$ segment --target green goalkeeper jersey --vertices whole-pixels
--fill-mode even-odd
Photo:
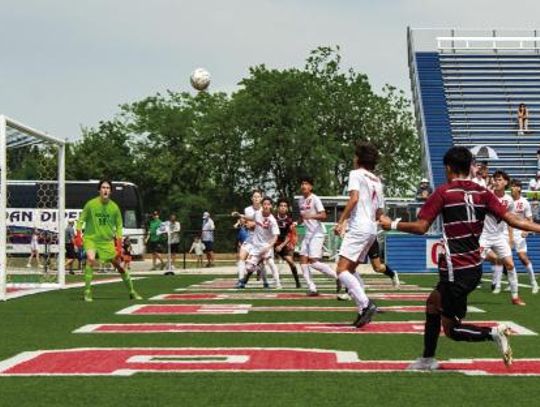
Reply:
[[[110,200],[106,203],[102,202],[99,196],[88,201],[85,205],[77,223],[77,230],[81,231],[84,223],[85,239],[90,239],[96,241],[110,241],[116,238],[121,238],[123,231],[121,211],[118,206],[114,201]]]

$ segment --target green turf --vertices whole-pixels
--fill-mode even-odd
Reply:
[[[236,405],[278,406],[283,405],[393,405],[508,405],[535,405],[540,378],[482,377],[443,373],[428,374],[414,373],[367,374],[363,373],[299,373],[256,373],[136,374],[130,377],[35,377],[12,377],[0,378],[1,405],[91,405],[95,406]],[[112,322],[255,322],[322,321],[345,322],[354,320],[354,309],[350,313],[253,312],[246,315],[166,316],[140,316],[114,315],[117,311],[132,304],[122,283],[95,286],[94,302],[89,304],[82,301],[81,288],[44,293],[13,300],[0,304],[1,332],[0,360],[31,350],[85,347],[296,347],[354,351],[363,359],[412,359],[418,356],[422,346],[422,337],[418,335],[271,334],[260,333],[111,334],[71,334],[73,330],[86,324]],[[477,291],[470,297],[470,304],[486,310],[486,314],[470,314],[471,319],[510,320],[540,333],[540,296],[532,296],[528,289],[520,289],[527,307],[511,307],[508,292],[493,296],[486,287]],[[135,281],[136,287],[145,297],[172,292],[177,288],[223,276],[158,276]],[[492,343],[469,344],[453,342],[441,336],[438,354],[439,359],[485,357],[499,357]],[[255,305],[311,305],[351,307],[351,303],[323,300],[226,300],[213,303],[249,303]],[[512,337],[515,357],[540,357],[540,339],[536,336]],[[377,315],[377,320],[423,320],[423,314],[385,313]],[[436,276],[407,276],[402,277],[407,283],[433,286]],[[396,301],[377,301],[379,305],[396,305]],[[412,305],[422,302],[405,302]]]

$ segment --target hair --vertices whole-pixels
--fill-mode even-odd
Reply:
[[[264,195],[262,190],[258,188],[254,188],[251,193],[251,197],[252,196],[256,193],[258,193],[262,196]]]
[[[379,158],[379,153],[376,147],[370,143],[365,142],[361,142],[356,145],[355,150],[355,155],[357,158],[357,163],[362,167],[370,171],[374,170]]]
[[[284,197],[280,198],[277,202],[277,206],[278,206],[282,203],[288,204],[287,205],[289,208],[289,201],[285,198]]]
[[[306,182],[312,185],[313,186],[314,184],[314,180],[312,176],[308,175],[304,174],[306,175],[302,175],[299,180],[300,182],[301,183]]]
[[[502,170],[498,170],[494,172],[492,176],[493,179],[500,177],[502,177],[508,183],[510,182],[510,178],[508,174],[504,171]]]
[[[107,178],[102,178],[98,183],[98,188],[97,186],[98,192],[101,188],[102,184],[107,183],[108,183],[112,191],[113,185],[111,180]]]
[[[473,155],[467,148],[463,147],[451,147],[445,154],[443,160],[443,164],[449,167],[451,171],[457,174],[468,175],[470,171],[471,164],[473,159]]]
[[[511,186],[517,186],[521,188],[522,186],[522,182],[520,180],[516,179],[512,179],[510,183]]]
[[[271,198],[269,197],[265,197],[262,199],[262,203],[266,202],[264,201],[269,201],[272,206],[273,204],[273,202]]]

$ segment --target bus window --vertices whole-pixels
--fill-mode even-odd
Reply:
[[[137,220],[136,211],[132,209],[130,209],[124,211],[124,228],[133,228],[133,229],[137,228]]]

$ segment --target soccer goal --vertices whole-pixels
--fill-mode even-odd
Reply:
[[[0,301],[32,292],[65,287],[65,271],[64,267],[65,245],[65,141],[33,128],[0,114]]]

